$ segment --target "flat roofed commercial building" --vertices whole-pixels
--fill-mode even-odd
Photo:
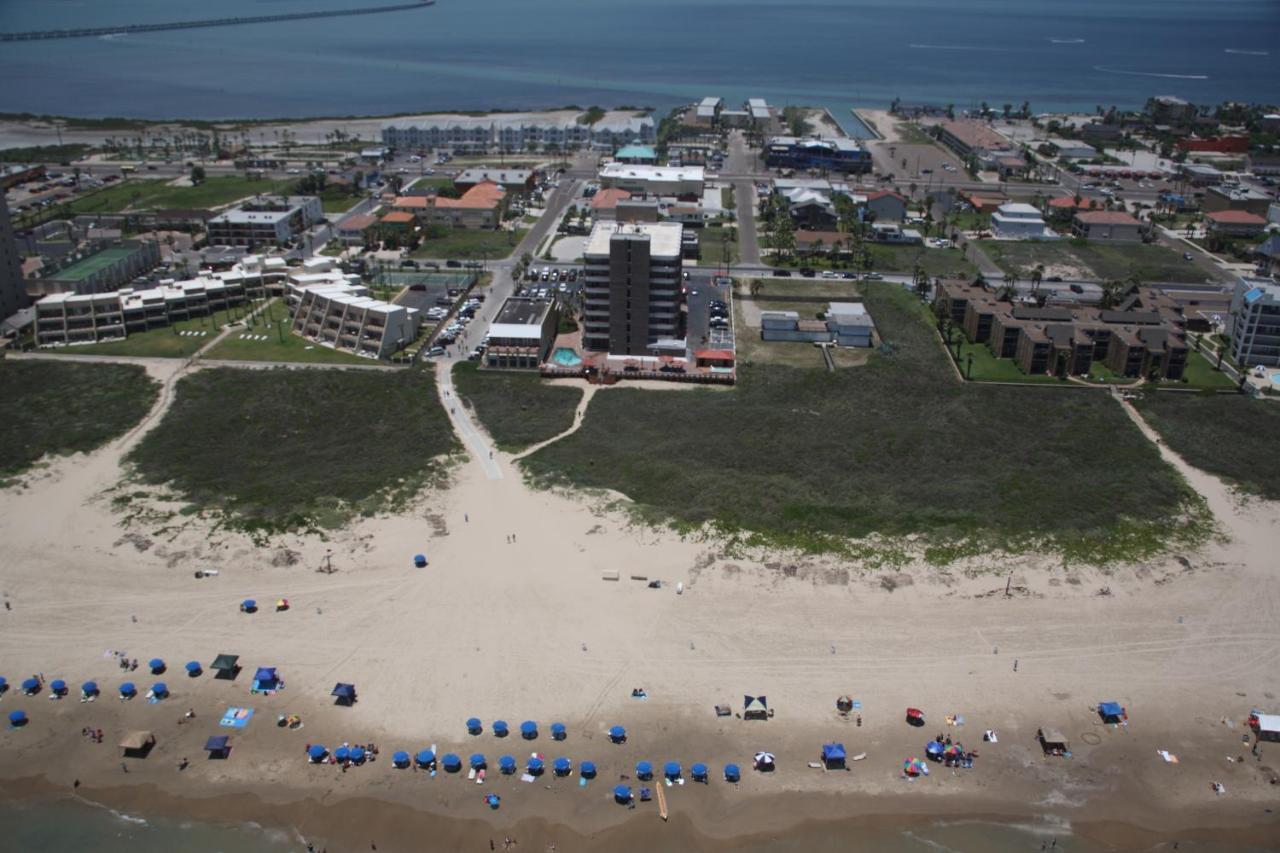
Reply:
[[[583,291],[584,345],[586,349],[617,355],[646,355],[655,341],[679,337],[682,278],[682,242],[683,226],[677,223],[639,223],[633,224],[597,223],[584,248],[585,283]]]
[[[705,171],[699,166],[664,167],[637,165],[615,162],[604,165],[598,173],[602,187],[624,189],[634,194],[683,197],[690,196],[700,197],[703,193],[705,184]]]
[[[857,173],[871,171],[871,154],[855,140],[842,137],[808,137],[776,136],[769,139],[765,146],[766,165],[775,168],[810,169],[816,168],[848,173]]]
[[[489,367],[524,369],[537,369],[548,356],[555,340],[559,314],[551,300],[536,300],[523,297],[510,297],[504,303],[488,330],[488,345],[485,351],[485,362]]]
[[[453,180],[454,187],[460,191],[465,192],[484,182],[494,183],[508,192],[523,193],[532,190],[537,180],[537,171],[529,169],[503,169],[471,168],[459,173]]]
[[[416,337],[421,321],[420,311],[364,296],[362,288],[348,284],[331,284],[301,288],[292,326],[292,333],[326,347],[374,359],[386,358],[411,343]]]
[[[228,210],[209,220],[207,225],[208,243],[215,245],[244,246],[267,245],[281,246],[294,240],[324,216],[320,198],[308,196],[287,197],[265,196]]]

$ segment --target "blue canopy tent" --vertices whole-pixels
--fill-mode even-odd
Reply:
[[[629,804],[633,796],[631,787],[620,784],[615,787],[613,792],[615,800],[621,804]]]
[[[157,699],[166,698],[169,694],[169,692],[166,684],[162,682],[155,682],[152,686],[150,691],[153,697]]]
[[[544,769],[544,763],[542,759],[534,757],[529,759],[526,769],[529,774],[536,776],[541,774]]]
[[[8,718],[11,726],[16,727],[24,725],[29,721],[25,712],[26,711],[16,710],[9,713]]]
[[[502,755],[499,760],[499,768],[501,773],[506,774],[513,774],[517,767],[516,759],[510,755]]]
[[[312,763],[318,763],[323,760],[328,753],[327,749],[322,744],[312,744],[308,750],[308,755]]]
[[[343,683],[337,683],[331,692],[332,696],[336,697],[335,704],[344,705],[353,705],[356,700],[356,691],[354,685]]]
[[[597,774],[597,768],[593,761],[583,761],[580,765],[580,774],[583,778],[590,779],[594,778]]]
[[[38,678],[31,677],[24,680],[21,684],[21,688],[24,693],[30,695],[37,693],[40,690],[41,684]]]
[[[827,769],[841,769],[846,767],[846,751],[844,745],[840,743],[829,743],[822,746],[822,761]]]
[[[470,768],[478,770],[487,767],[487,761],[485,755],[480,753],[475,753],[470,756],[469,761]]]
[[[421,568],[426,567],[427,563],[428,563],[426,555],[422,554],[414,554],[413,561],[415,567]]]
[[[398,751],[393,754],[392,758],[393,766],[402,769],[409,767],[410,763],[410,756],[408,752],[402,751]]]
[[[96,696],[99,694],[99,687],[95,681],[87,681],[82,684],[81,689],[82,695],[86,698]]]
[[[339,747],[334,751],[333,756],[337,761],[342,762],[348,761],[350,757],[350,749],[347,747]]]
[[[675,761],[670,761],[665,763],[664,768],[664,775],[666,778],[674,780],[680,778],[682,772],[680,763]]]
[[[503,720],[496,720],[491,724],[491,729],[495,737],[506,737],[509,732],[509,727],[507,722]]]
[[[67,685],[64,679],[54,679],[50,684],[51,693],[58,696],[64,695],[67,691]]]
[[[536,738],[538,733],[536,722],[529,720],[520,723],[520,731],[523,738],[531,740]]]
[[[241,602],[240,609],[242,612],[251,613],[256,612],[257,608],[256,601],[252,599],[246,599]]]
[[[636,766],[636,775],[639,780],[646,781],[652,778],[653,774],[653,768],[651,762],[647,761],[639,761]]]
[[[462,764],[460,757],[452,753],[448,753],[443,756],[441,764],[446,772],[453,773],[460,771]]]
[[[273,690],[278,687],[279,681],[276,667],[258,667],[254,675],[255,689],[264,690]]]
[[[185,664],[185,669],[190,677],[197,677],[203,673],[202,665],[197,661],[190,661]]]
[[[570,773],[572,768],[571,761],[565,757],[557,757],[553,762],[553,770],[556,776],[566,776]]]
[[[415,757],[416,762],[420,768],[429,768],[435,761],[435,753],[429,749],[425,749],[418,752]]]
[[[550,729],[553,740],[560,741],[565,739],[567,735],[567,731],[565,725],[559,722],[555,722],[551,724]]]
[[[475,717],[471,717],[466,722],[466,728],[468,733],[472,735],[477,735],[481,734],[483,730],[481,721]]]
[[[120,696],[126,698],[131,698],[136,695],[137,691],[136,687],[131,681],[120,684],[119,691]]]
[[[208,752],[211,759],[228,757],[230,750],[230,737],[225,735],[216,735],[208,738],[204,748]]]
[[[725,765],[724,770],[724,775],[725,781],[732,783],[738,783],[741,779],[741,770],[737,764],[730,763]]]
[[[691,765],[691,775],[694,781],[708,782],[708,768],[706,764],[699,762]]]
[[[1126,719],[1125,709],[1118,702],[1103,702],[1098,705],[1098,712],[1104,723],[1113,724],[1118,724],[1122,722]]]
[[[149,661],[148,665],[153,675],[154,674],[159,674],[165,671],[166,667],[166,664],[164,660],[159,658],[154,658]]]
[[[624,727],[620,725],[614,725],[609,731],[609,738],[614,743],[624,743],[626,740],[626,731]]]
[[[366,758],[366,751],[363,747],[357,746],[349,747],[348,758],[354,763],[359,764],[364,762]]]

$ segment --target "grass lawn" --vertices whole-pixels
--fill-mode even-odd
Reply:
[[[1257,400],[1241,395],[1214,394],[1146,393],[1134,404],[1174,451],[1183,456],[1189,464],[1231,481],[1247,492],[1280,501],[1280,456],[1274,452],[1274,437],[1280,433],[1280,406],[1271,401]]]
[[[157,397],[159,385],[147,376],[143,368],[135,365],[87,364],[64,362],[2,360],[0,364],[0,476],[19,473],[46,454],[67,454],[90,451],[131,429],[147,414]]]
[[[699,230],[700,254],[699,266],[709,267],[714,266],[723,266],[725,262],[725,251],[727,246],[729,264],[735,264],[740,261],[740,253],[736,229],[730,228],[708,226]]]
[[[1224,373],[1216,369],[1214,363],[1199,352],[1193,349],[1188,354],[1187,363],[1184,372],[1185,384],[1199,388],[1212,390],[1219,389],[1234,389],[1238,387],[1236,382],[1231,379]]]
[[[322,208],[325,213],[344,213],[366,198],[365,194],[352,195],[348,188],[335,186],[327,187],[319,194],[322,204]]]
[[[921,246],[899,246],[865,243],[872,260],[872,271],[884,273],[913,273],[917,262],[921,263],[929,276],[938,277],[953,275],[962,276],[976,275],[978,269],[965,258],[959,249],[934,249]],[[838,260],[833,262],[824,257],[800,257],[793,258],[785,263],[771,262],[776,266],[825,268],[853,270],[852,262]]]
[[[962,374],[973,381],[978,382],[987,381],[1033,383],[1062,383],[1058,378],[1042,374],[1038,375],[1024,374],[1013,360],[997,358],[985,344],[974,344],[963,338],[963,333],[952,332],[960,338],[958,365]],[[974,357],[970,371],[969,356]],[[956,351],[953,343],[952,352]]]
[[[424,239],[418,249],[413,252],[412,258],[493,260],[509,256],[527,232],[528,228],[519,228],[514,231],[479,229],[452,229],[444,237]]]
[[[582,391],[577,388],[546,383],[537,373],[489,370],[480,370],[475,362],[461,362],[453,367],[453,380],[460,395],[473,410],[500,448],[509,452],[515,452],[557,435],[572,426],[574,412],[582,397]]]
[[[230,311],[218,311],[211,315],[177,322],[172,325],[130,334],[122,340],[44,349],[39,351],[55,354],[182,358],[189,357],[202,347],[211,342],[225,324],[242,316],[243,312],[238,309]],[[183,331],[204,333],[197,335],[181,335]]]
[[[439,403],[430,371],[362,372],[311,370],[250,370],[207,369],[180,379],[172,406],[160,424],[146,436],[128,457],[142,481],[157,485],[166,484],[201,509],[220,510],[244,528],[269,531],[340,523],[355,512],[370,513],[402,504],[444,471],[439,458],[458,449],[446,415]]]
[[[65,206],[73,213],[112,213],[127,209],[142,210],[161,208],[207,208],[226,204],[251,195],[281,192],[296,182],[291,180],[248,180],[242,176],[229,175],[210,177],[197,187],[176,187],[163,180],[130,180],[72,200]]]
[[[234,330],[215,347],[203,356],[208,359],[225,360],[371,365],[379,362],[325,347],[290,332],[290,319],[282,307],[273,306],[272,315],[257,318],[252,328],[240,327]],[[266,336],[267,340],[245,339],[241,335]]]
[[[947,370],[927,313],[916,296],[895,285],[868,284],[864,299],[886,344],[863,367],[831,373],[768,365],[739,365],[737,386],[731,393],[703,390],[675,393],[619,388],[595,398],[581,430],[531,456],[525,465],[541,480],[620,490],[631,498],[644,516],[690,526],[710,522],[748,539],[812,550],[884,553],[865,543],[849,543],[848,536],[920,534],[937,548],[930,557],[945,563],[965,541],[1062,552],[1067,559],[1107,560],[1152,554],[1177,541],[1199,540],[1207,531],[1195,519],[1171,526],[1168,519],[1193,506],[1193,496],[1111,398],[1102,394],[957,383]]]
[[[1080,269],[1086,277],[1100,280],[1125,279],[1135,275],[1144,282],[1159,281],[1200,283],[1208,280],[1206,274],[1194,264],[1183,259],[1180,253],[1162,246],[1151,244],[1127,244],[1085,243],[1081,241],[1037,242],[988,241],[981,242],[982,250],[1001,268],[1024,276],[1039,263],[1046,266],[1063,265]]]

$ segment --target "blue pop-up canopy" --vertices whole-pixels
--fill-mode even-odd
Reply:
[[[651,762],[647,761],[639,761],[636,766],[636,773],[638,778],[642,780],[646,780],[652,777],[653,770]]]
[[[540,774],[544,768],[544,763],[542,759],[534,757],[529,759],[527,765],[527,771],[532,775]]]
[[[1101,702],[1098,707],[1098,712],[1104,721],[1109,723],[1121,721],[1124,715],[1124,709],[1118,702]]]
[[[724,772],[724,777],[727,782],[735,783],[740,781],[741,777],[741,772],[738,765],[731,763],[725,765]]]
[[[591,779],[595,777],[597,773],[596,765],[591,761],[583,761],[580,765],[580,773],[583,778]]]
[[[620,743],[625,741],[626,737],[626,731],[624,727],[620,725],[614,725],[609,731],[609,738],[615,743]]]
[[[277,680],[277,669],[274,667],[258,667],[255,673],[254,680],[263,685],[274,684]]]
[[[482,733],[482,723],[477,717],[471,717],[466,722],[466,728],[469,733],[475,735]]]
[[[517,765],[516,759],[512,756],[508,755],[502,755],[499,760],[499,768],[501,773],[506,774],[510,774],[515,772]]]
[[[537,737],[537,725],[535,721],[528,720],[521,723],[520,729],[522,736],[526,739],[532,739]]]
[[[681,766],[679,762],[673,761],[669,761],[664,766],[664,774],[667,778],[674,779],[681,777]]]
[[[505,737],[508,735],[509,727],[507,722],[503,720],[495,720],[490,726],[495,737]]]
[[[846,758],[846,751],[844,745],[839,743],[823,744],[822,751],[822,756],[823,760],[828,762],[835,761],[844,761]]]
[[[308,754],[312,762],[318,762],[326,756],[327,750],[322,744],[312,744],[308,750]]]
[[[620,784],[614,788],[614,798],[620,803],[629,803],[632,798],[632,789],[628,786]]]
[[[409,766],[410,762],[410,756],[408,752],[402,751],[396,751],[392,757],[393,765],[398,768],[404,768]]]
[[[418,752],[415,758],[420,767],[427,767],[435,762],[435,755],[433,751],[429,749],[425,749]]]
[[[447,772],[456,772],[461,769],[461,760],[458,755],[451,753],[446,753],[442,759],[442,765]]]
[[[566,736],[566,728],[564,724],[559,722],[552,723],[550,728],[552,736],[554,740],[563,740]]]
[[[148,665],[154,675],[164,671],[166,667],[165,661],[159,658],[155,658],[150,660]]]
[[[477,770],[485,767],[487,763],[485,755],[480,753],[475,753],[470,756],[469,761],[470,767]]]

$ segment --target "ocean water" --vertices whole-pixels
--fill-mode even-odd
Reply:
[[[896,97],[959,106],[1031,102],[1033,110],[1138,107],[1152,94],[1176,94],[1196,102],[1275,100],[1280,71],[1280,3],[1272,0],[633,0],[439,0],[434,7],[379,15],[68,40],[0,44],[0,109],[91,116],[184,117],[285,117],[598,104],[666,107],[716,93],[735,103],[753,95],[776,103],[826,104],[840,117],[853,105],[883,106]],[[216,4],[178,0],[0,0],[0,31],[152,22],[378,5],[388,0],[223,0]]]

